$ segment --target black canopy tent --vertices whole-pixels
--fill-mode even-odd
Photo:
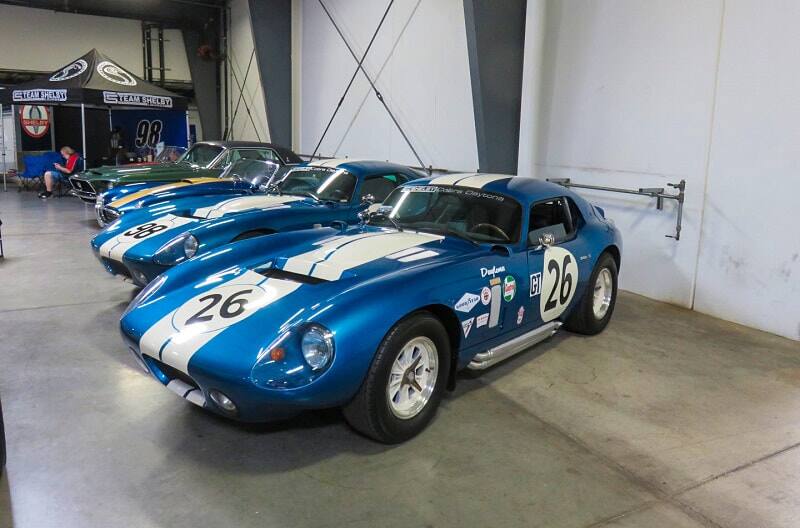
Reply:
[[[4,105],[35,104],[54,106],[76,106],[81,108],[81,129],[84,164],[87,157],[86,146],[85,108],[128,108],[174,110],[187,110],[188,102],[186,98],[143,80],[95,49],[93,49],[84,55],[50,74],[45,74],[34,80],[0,90],[0,117]],[[5,157],[3,157],[3,169],[4,189],[6,173]],[[0,130],[3,146],[3,154],[5,151],[5,134]]]

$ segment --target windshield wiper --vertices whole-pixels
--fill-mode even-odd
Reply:
[[[462,232],[453,229],[448,226],[442,226],[444,227],[430,228],[430,230],[434,231],[438,231],[451,236],[467,241],[476,246],[480,246],[477,242]]]
[[[370,222],[374,218],[381,217],[387,219],[399,232],[403,232],[403,228],[401,226],[399,222],[398,222],[388,214],[381,212],[376,211],[371,213],[369,217]]]

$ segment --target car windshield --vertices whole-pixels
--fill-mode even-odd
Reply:
[[[155,162],[162,163],[175,162],[179,160],[181,156],[185,153],[187,149],[183,147],[169,146],[165,146],[161,152],[155,157]]]
[[[206,167],[218,156],[223,149],[222,147],[207,144],[197,143],[187,151],[180,158],[177,162],[186,163],[195,166]]]
[[[395,190],[378,210],[372,213],[369,220],[370,224],[398,228],[432,232],[459,237],[478,243],[516,243],[519,239],[521,220],[521,207],[515,200],[502,195],[471,188],[427,185],[402,187]]]
[[[240,159],[228,166],[219,177],[242,180],[246,181],[254,186],[261,186],[268,185],[271,181],[273,177],[281,166],[277,163],[273,161],[263,161],[255,159]]]
[[[277,184],[277,191],[283,194],[306,196],[322,201],[349,202],[355,189],[356,177],[343,169],[312,167],[297,167],[288,172],[281,182]]]

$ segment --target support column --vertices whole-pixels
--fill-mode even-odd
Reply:
[[[292,21],[291,12],[292,0],[249,0],[249,7],[252,33],[256,54],[256,61],[263,88],[270,140],[275,143],[289,148],[292,144],[292,40],[291,35]]]
[[[197,51],[201,43],[199,31],[183,29],[182,33],[185,45],[188,63],[192,79],[196,102],[205,139],[214,140],[222,139],[220,92],[218,76],[219,61],[213,59],[207,60],[197,57]]]
[[[478,153],[480,172],[516,173],[518,165],[522,79],[525,36],[526,0],[506,0],[499,2],[488,0],[464,0],[465,19]]]

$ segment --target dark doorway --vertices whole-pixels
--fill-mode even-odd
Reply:
[[[55,137],[56,149],[60,149],[63,145],[68,145],[78,151],[86,158],[87,168],[99,166],[108,163],[110,148],[109,112],[105,109],[85,108],[86,146],[82,145],[81,122],[81,109],[77,107],[55,107]]]

